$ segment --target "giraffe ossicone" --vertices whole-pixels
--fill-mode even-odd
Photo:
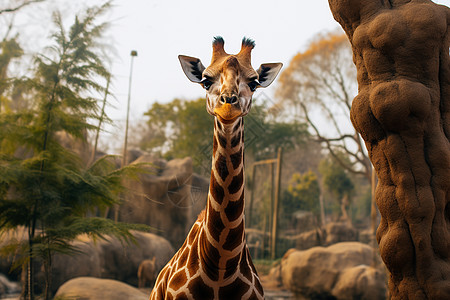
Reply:
[[[183,70],[190,81],[200,84],[206,91],[206,109],[214,117],[214,128],[211,179],[206,207],[192,227],[184,243],[173,257],[161,271],[150,296],[150,300],[175,299],[225,299],[264,299],[264,294],[259,277],[253,264],[245,241],[244,220],[244,129],[243,117],[249,113],[253,94],[257,88],[270,86],[282,67],[281,63],[262,64],[256,71],[251,67],[251,52],[255,45],[254,41],[246,38],[242,39],[242,47],[238,54],[227,54],[224,49],[224,40],[220,37],[214,37],[211,63],[206,69],[198,58],[180,55],[179,59]]]

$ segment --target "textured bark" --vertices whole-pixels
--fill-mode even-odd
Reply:
[[[450,299],[450,81],[449,37],[450,21],[450,9],[427,0],[328,0],[334,17],[346,31],[353,48],[354,60],[358,74],[359,93],[352,102],[351,117],[353,124],[365,141],[372,162],[376,170],[379,180],[376,192],[376,199],[382,218],[376,234],[381,256],[390,273],[389,288],[392,299]]]

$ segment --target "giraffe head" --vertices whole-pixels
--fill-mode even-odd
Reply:
[[[179,57],[183,71],[191,82],[199,83],[206,90],[207,108],[208,113],[218,118],[221,123],[233,123],[237,118],[247,115],[250,109],[253,94],[257,88],[269,86],[274,80],[282,67],[282,63],[272,63],[262,64],[256,72],[251,65],[251,51],[255,45],[254,41],[246,38],[242,39],[242,46],[240,52],[234,55],[227,54],[224,49],[224,40],[220,37],[215,37],[213,43],[213,50],[211,63],[206,69],[198,58],[181,55]]]

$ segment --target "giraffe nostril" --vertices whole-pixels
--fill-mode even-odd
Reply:
[[[238,101],[238,97],[235,95],[231,96],[220,96],[220,103],[224,104],[226,103],[230,104],[234,104]]]
[[[225,97],[225,103],[233,104],[237,102],[238,99],[237,96],[232,96],[230,97]],[[222,102],[224,102],[223,99]]]
[[[232,104],[236,103],[238,99],[237,96],[232,96],[230,99],[230,103]]]

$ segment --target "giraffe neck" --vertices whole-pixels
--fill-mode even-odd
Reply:
[[[239,118],[233,124],[226,124],[220,123],[215,117],[212,166],[210,186],[206,211],[205,226],[205,231],[206,235],[204,241],[205,256],[208,266],[218,269],[218,279],[222,279],[232,270],[236,268],[239,261],[245,244],[244,237],[244,172],[243,153],[244,149],[243,136],[243,119]]]

